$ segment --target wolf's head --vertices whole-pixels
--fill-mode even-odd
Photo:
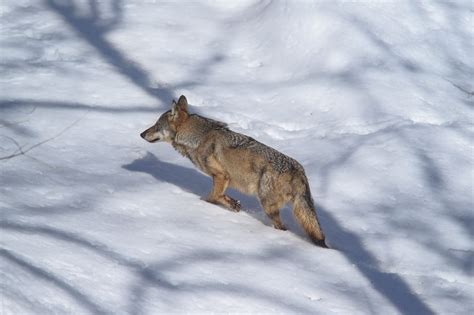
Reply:
[[[141,133],[140,136],[147,141],[152,143],[159,141],[172,142],[175,137],[177,129],[189,116],[188,109],[188,105],[186,97],[183,94],[179,99],[177,103],[173,100],[171,109],[161,115],[156,123],[152,126]]]

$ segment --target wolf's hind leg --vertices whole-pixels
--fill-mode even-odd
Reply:
[[[271,220],[273,225],[276,229],[283,230],[287,230],[285,226],[282,222],[280,216],[280,210],[284,205],[284,203],[273,200],[269,198],[261,198],[260,196],[260,201],[264,210],[267,215]]]

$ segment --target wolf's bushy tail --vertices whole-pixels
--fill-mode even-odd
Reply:
[[[310,238],[314,244],[323,247],[327,248],[325,241],[325,237],[320,225],[316,212],[316,211],[308,183],[306,182],[304,185],[304,189],[301,193],[297,194],[294,200],[293,205],[293,210],[294,214],[298,221]]]

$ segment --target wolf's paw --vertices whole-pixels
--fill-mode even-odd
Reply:
[[[227,196],[224,196],[216,200],[211,198],[204,199],[205,201],[213,204],[222,206],[231,210],[235,212],[239,212],[241,208],[241,204],[240,201],[239,201]]]
[[[281,223],[278,224],[274,223],[273,222],[273,227],[276,229],[280,230],[285,231],[287,230],[286,226]]]
[[[232,198],[228,196],[224,196],[224,198],[230,209],[236,212],[239,212],[241,209],[241,205],[240,201]]]
[[[313,243],[318,246],[324,248],[329,248],[324,239],[320,240],[313,240]]]

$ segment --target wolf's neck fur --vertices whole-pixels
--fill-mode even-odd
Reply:
[[[189,116],[189,117],[183,124],[179,126],[174,140],[172,144],[174,148],[184,155],[181,151],[193,150],[197,148],[200,144],[205,135],[210,131],[214,130],[227,129],[227,124],[220,122],[207,118],[194,114]]]

